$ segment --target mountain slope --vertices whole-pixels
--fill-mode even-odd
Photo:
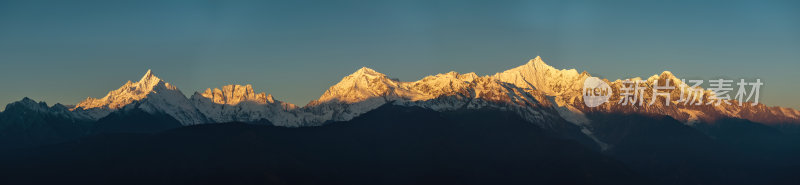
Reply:
[[[330,88],[317,100],[310,102],[305,109],[318,115],[327,115],[322,120],[345,121],[385,104],[390,103],[397,105],[414,106],[429,108],[435,110],[476,109],[486,107],[492,107],[519,111],[521,115],[531,120],[538,120],[555,119],[549,110],[541,110],[549,106],[540,104],[545,97],[540,94],[532,94],[524,91],[512,85],[500,82],[488,77],[479,77],[473,73],[461,74],[454,72],[426,77],[418,81],[410,82],[402,82],[389,78],[385,75],[368,68],[363,68],[344,78],[338,83]]]
[[[628,80],[643,80],[644,103],[652,101],[652,85],[668,85],[678,88],[665,91],[672,99],[667,106],[662,96],[655,103],[633,106],[618,104],[625,80],[603,80],[613,91],[609,102],[596,107],[588,107],[583,103],[582,86],[590,73],[555,69],[538,57],[523,65],[491,76],[452,72],[428,76],[417,81],[403,82],[368,68],[362,68],[333,85],[318,99],[301,108],[277,100],[265,93],[256,93],[250,85],[230,85],[195,93],[189,100],[175,87],[148,73],[136,83],[130,82],[100,99],[88,99],[73,107],[57,104],[51,107],[27,98],[9,105],[0,115],[0,145],[19,144],[42,147],[23,149],[29,153],[0,153],[0,167],[24,180],[85,182],[89,179],[101,181],[135,177],[145,182],[149,181],[194,183],[208,180],[220,183],[235,180],[250,182],[290,183],[397,184],[427,183],[450,184],[494,184],[567,183],[590,184],[642,182],[642,177],[664,184],[793,184],[794,175],[800,171],[800,161],[795,156],[800,155],[800,111],[792,109],[731,101],[731,105],[691,105],[676,101],[678,97],[693,90],[703,92],[702,99],[707,100],[714,92],[704,89],[679,88],[686,85],[669,70],[645,79],[636,77]],[[191,124],[241,122],[253,124],[195,125]],[[86,167],[73,172],[73,166]]]
[[[21,181],[28,183],[117,183],[121,178],[132,184],[215,184],[219,183],[230,184],[650,184],[650,182],[628,169],[621,163],[573,141],[562,139],[530,123],[513,113],[481,110],[447,114],[422,108],[385,105],[346,122],[338,122],[319,127],[289,128],[242,124],[211,124],[185,127],[153,135],[110,135],[87,138],[81,141],[32,150],[21,154],[23,160],[13,156],[0,157],[0,171],[9,176],[0,181],[10,183]]]
[[[579,74],[575,69],[563,70],[559,70],[546,64],[541,57],[538,56],[524,65],[498,73],[493,76],[497,80],[513,84],[521,88],[537,90],[549,96],[558,96],[569,92],[578,91],[583,87],[583,80],[590,75],[583,73]]]
[[[255,93],[251,85],[228,85],[221,88],[209,89],[202,93],[197,92],[190,98],[195,107],[213,122],[217,123],[232,122],[250,122],[248,123],[268,121],[279,124],[296,124],[300,121],[297,115],[291,114],[290,111],[298,108],[295,105],[275,100],[272,95],[268,95],[264,93]]]
[[[611,86],[613,94],[608,102],[598,107],[586,107],[583,101],[582,90],[584,81],[592,76],[585,72],[579,74],[575,69],[563,70],[558,70],[546,64],[539,56],[524,65],[494,75],[493,77],[500,81],[513,84],[528,91],[540,92],[551,97],[552,103],[564,109],[560,109],[561,116],[567,118],[576,115],[580,116],[591,112],[614,113],[629,113],[663,115],[667,115],[688,124],[692,124],[697,122],[712,123],[724,118],[739,118],[761,123],[772,124],[800,124],[800,111],[789,108],[777,107],[768,107],[760,103],[752,105],[749,101],[740,106],[738,101],[731,100],[731,105],[724,104],[717,106],[713,104],[692,105],[687,102],[678,102],[681,96],[688,97],[692,90],[704,92],[698,97],[705,102],[714,96],[714,92],[699,87],[693,88],[669,71],[665,71],[660,74],[644,79],[638,77],[627,79],[633,81],[641,80],[644,88],[644,105],[629,106],[619,104],[620,100],[621,88],[626,87],[625,80],[610,81],[602,79]],[[670,94],[671,101],[666,106],[664,96],[658,96],[657,103],[648,105],[653,98],[653,86],[656,82],[660,86],[668,85],[675,88],[671,90],[658,90]],[[586,119],[580,118],[576,122],[581,122]]]
[[[198,111],[178,88],[162,80],[154,75],[149,69],[144,76],[137,82],[133,82],[129,81],[117,90],[110,91],[106,96],[100,99],[96,99],[90,97],[76,105],[72,110],[87,115],[94,120],[98,120],[106,116],[115,111],[121,110],[140,109],[146,112],[156,114],[166,114],[171,116],[185,125],[190,125],[204,123],[208,122],[204,115]]]
[[[700,98],[707,101],[714,93],[701,88],[682,88],[687,85],[669,71],[643,79],[644,92],[643,102],[651,102],[653,84],[665,85],[668,79],[669,85],[677,88],[667,91],[673,99],[666,106],[661,96],[654,105],[628,106],[619,104],[621,88],[626,84],[623,80],[610,81],[603,79],[613,89],[610,101],[597,107],[586,107],[581,93],[583,82],[592,75],[586,72],[580,73],[573,69],[560,70],[546,64],[541,57],[536,57],[525,64],[491,76],[479,76],[473,73],[462,74],[454,72],[429,76],[417,81],[404,82],[393,79],[386,75],[365,67],[358,70],[331,87],[318,99],[301,108],[275,100],[270,94],[254,92],[252,86],[230,85],[217,89],[208,89],[203,92],[197,92],[189,99],[176,87],[154,76],[150,70],[137,82],[129,82],[100,99],[88,98],[68,110],[54,111],[58,115],[70,120],[97,121],[117,111],[141,110],[152,115],[167,115],[177,120],[183,125],[228,122],[268,123],[273,125],[294,127],[307,126],[317,126],[336,121],[346,121],[386,104],[421,107],[437,111],[490,108],[515,112],[530,122],[545,127],[557,128],[562,119],[579,127],[588,136],[595,139],[598,145],[606,147],[604,141],[594,136],[592,122],[586,115],[595,113],[616,114],[667,115],[688,125],[700,123],[709,124],[728,118],[746,119],[754,122],[775,125],[788,130],[796,127],[782,125],[800,125],[800,111],[788,108],[770,107],[760,104],[738,106],[738,102],[732,100],[732,105],[693,105],[677,102],[677,98],[694,90],[705,92]],[[641,80],[637,77],[630,80]]]
[[[8,104],[5,109],[0,115],[0,148],[11,148],[35,146],[70,141],[78,138],[87,134],[91,123],[90,121],[76,115],[63,105],[57,104],[50,107],[44,102],[37,102],[26,97],[20,101]]]
[[[683,94],[689,93],[694,88],[681,88],[687,85],[669,71],[643,80],[645,102],[651,102],[653,84],[665,85],[667,79],[674,89],[667,91],[673,98],[669,105],[664,105],[661,96],[657,104],[645,106],[625,106],[617,104],[621,88],[626,84],[623,80],[609,81],[604,79],[612,88],[613,95],[609,102],[597,107],[585,107],[581,93],[584,80],[592,76],[587,72],[579,73],[574,69],[560,70],[546,64],[540,56],[523,65],[491,76],[479,76],[473,73],[462,74],[454,72],[429,76],[414,82],[404,82],[392,79],[386,75],[365,67],[358,70],[331,87],[318,99],[301,108],[294,105],[274,100],[271,95],[253,92],[252,86],[229,85],[219,89],[211,89],[196,93],[189,99],[174,86],[154,76],[150,70],[137,82],[129,82],[100,99],[88,98],[70,109],[69,118],[91,120],[98,120],[116,111],[130,109],[140,109],[152,114],[165,114],[173,117],[184,125],[206,123],[240,121],[247,122],[267,122],[283,126],[312,126],[334,121],[346,121],[388,103],[399,105],[424,107],[439,111],[489,107],[513,110],[532,122],[544,120],[564,119],[585,129],[587,133],[591,132],[591,121],[585,115],[589,113],[627,113],[667,115],[690,125],[698,122],[711,123],[723,118],[739,118],[773,125],[800,124],[800,111],[788,108],[770,107],[760,104],[738,106],[736,101],[732,101],[733,105],[691,105],[675,101]],[[705,92],[700,98],[707,101],[714,93],[710,91],[699,88],[693,90]]]

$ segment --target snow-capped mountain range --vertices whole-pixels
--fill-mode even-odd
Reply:
[[[349,75],[331,87],[319,98],[302,107],[277,100],[270,94],[254,92],[252,85],[230,85],[198,92],[188,98],[176,87],[155,76],[150,70],[137,82],[129,81],[117,90],[110,91],[103,99],[88,98],[74,106],[57,105],[47,108],[26,98],[16,104],[28,105],[39,112],[49,112],[78,120],[98,120],[114,112],[138,109],[149,113],[170,115],[184,125],[231,122],[267,122],[279,126],[295,127],[320,125],[333,121],[346,121],[386,104],[421,107],[439,111],[450,111],[462,109],[494,109],[514,112],[530,122],[542,125],[564,121],[580,126],[585,134],[591,136],[591,119],[588,115],[598,113],[635,113],[670,116],[687,124],[702,122],[711,123],[720,118],[739,118],[767,124],[800,124],[800,111],[788,108],[766,106],[762,104],[740,106],[733,101],[733,105],[687,105],[674,102],[669,107],[659,103],[651,106],[627,106],[616,104],[622,80],[610,81],[603,79],[612,87],[613,93],[610,102],[597,107],[585,107],[581,93],[584,80],[592,76],[587,72],[579,73],[574,69],[560,70],[546,64],[539,56],[524,65],[492,75],[479,76],[474,73],[463,74],[452,72],[430,76],[411,82],[398,81],[374,70],[364,67]],[[656,81],[663,83],[668,78],[675,87],[684,84],[668,70],[645,80],[649,89]],[[680,89],[676,88],[670,92],[675,98],[680,95]],[[646,95],[644,100],[649,101],[650,96]],[[707,90],[706,97],[713,93]]]
[[[76,105],[72,110],[80,117],[84,117],[96,120],[106,116],[114,111],[129,109],[140,109],[150,113],[165,113],[180,121],[183,125],[190,125],[210,122],[206,118],[185,96],[178,88],[154,76],[149,69],[144,76],[138,81],[134,83],[129,81],[117,90],[111,91],[104,97],[100,99],[96,99],[90,97]]]
[[[450,72],[428,76],[415,81],[401,81],[365,67],[358,69],[329,88],[317,99],[304,106],[293,105],[263,92],[256,92],[251,85],[229,85],[201,90],[188,97],[177,87],[157,77],[149,69],[139,81],[129,81],[101,98],[88,98],[75,105],[48,104],[27,98],[9,104],[0,115],[0,149],[11,152],[3,156],[8,171],[38,174],[44,169],[60,166],[73,170],[72,166],[86,164],[93,170],[77,177],[105,177],[103,165],[128,169],[167,169],[150,174],[159,179],[176,177],[173,172],[192,166],[212,165],[207,174],[214,173],[219,165],[234,163],[231,168],[256,169],[260,172],[284,172],[287,165],[305,179],[307,174],[324,174],[352,160],[356,170],[340,174],[363,176],[363,170],[377,167],[412,169],[439,182],[439,176],[428,173],[456,166],[456,175],[473,164],[476,174],[493,173],[504,179],[509,170],[528,180],[533,173],[561,178],[565,169],[576,169],[582,177],[587,169],[598,169],[587,174],[605,179],[611,176],[596,172],[626,170],[619,175],[643,174],[666,184],[729,184],[740,181],[744,184],[772,183],[769,179],[787,179],[790,185],[800,162],[797,158],[800,139],[800,110],[732,101],[728,104],[689,104],[677,101],[684,94],[703,92],[702,99],[708,101],[715,92],[700,88],[680,88],[688,85],[668,70],[646,78],[635,77],[628,80],[642,81],[643,105],[623,105],[618,103],[626,80],[595,79],[590,73],[571,69],[556,69],[537,57],[523,65],[490,75]],[[608,102],[590,108],[584,101],[583,85],[588,80],[605,82],[612,93]],[[670,94],[669,106],[662,95],[651,105],[653,85],[668,86],[676,89],[658,91]],[[112,171],[110,175],[131,176],[127,171]],[[63,174],[65,169],[55,169],[43,174]],[[728,179],[731,174],[745,174],[739,179]],[[28,182],[30,176],[21,175],[19,179]],[[543,168],[542,163],[556,166]],[[647,181],[632,184],[654,184]],[[184,175],[194,180],[197,175]],[[681,178],[698,180],[675,181]]]

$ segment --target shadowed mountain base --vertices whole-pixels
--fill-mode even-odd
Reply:
[[[253,125],[237,123],[191,126],[154,134],[121,134],[92,136],[79,141],[39,148],[4,157],[0,169],[6,178],[0,179],[3,184],[17,183],[44,184],[60,183],[137,184],[247,184],[251,183],[274,184],[537,184],[650,184],[646,180],[615,160],[574,141],[561,139],[520,118],[514,114],[495,111],[481,111],[450,113],[446,114],[419,108],[384,106],[351,121],[336,123],[318,127],[290,128]]]

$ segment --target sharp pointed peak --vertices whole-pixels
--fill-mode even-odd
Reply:
[[[352,74],[350,75],[352,76],[363,75],[380,76],[385,76],[385,75],[370,68],[366,67],[363,67],[359,69]]]
[[[541,57],[542,56],[537,56],[533,59],[529,60],[530,61],[526,64],[534,65],[538,65],[549,66],[549,65],[545,63]]]
[[[663,71],[662,73],[653,75],[647,79],[648,81],[657,80],[669,80],[667,79],[674,81],[679,81],[681,80],[676,76],[670,71]]]
[[[24,97],[24,98],[17,102],[18,103],[24,104],[27,105],[34,105],[39,103],[41,102],[36,102],[36,101],[28,97]],[[42,101],[41,103],[43,103]]]
[[[28,97],[25,97],[19,101],[11,103],[8,105],[15,104],[19,104],[29,106],[38,106],[46,108],[48,107],[46,103],[42,101],[40,102],[38,102]]]
[[[540,56],[538,56],[533,59],[531,59],[526,63],[520,66],[507,70],[501,73],[511,72],[515,72],[527,70],[557,70],[557,69],[550,65],[546,64]]]
[[[356,71],[359,72],[374,72],[376,71],[372,69],[365,66],[360,68]]]
[[[137,82],[144,82],[148,81],[153,80],[157,81],[160,80],[159,78],[154,75],[151,69],[148,69],[147,71],[142,78]]]

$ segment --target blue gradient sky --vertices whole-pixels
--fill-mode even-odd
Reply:
[[[427,75],[452,71],[492,74],[523,64],[538,54],[556,68],[575,68],[601,77],[613,79],[639,76],[646,77],[668,69],[679,77],[693,79],[732,78],[761,78],[765,84],[761,89],[761,101],[767,104],[800,108],[800,86],[797,82],[800,66],[800,5],[797,1],[549,1],[338,1],[297,1],[275,2],[251,1],[0,1],[0,105],[16,101],[26,96],[50,103],[74,104],[89,96],[99,98],[130,80],[136,81],[149,69],[187,94],[228,84],[253,84],[256,90],[273,94],[277,99],[303,105],[322,94],[327,88],[364,65],[404,81],[417,80]]]

